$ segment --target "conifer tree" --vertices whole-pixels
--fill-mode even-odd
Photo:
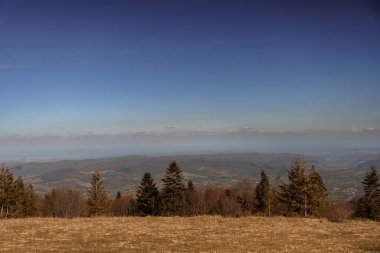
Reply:
[[[379,177],[375,168],[372,166],[370,172],[367,172],[363,181],[364,196],[359,199],[358,206],[356,213],[357,216],[376,220],[380,220],[380,188]]]
[[[13,176],[9,169],[3,165],[1,166],[0,177],[0,216],[1,218],[5,217],[9,217],[11,213],[13,198],[12,193],[13,195]]]
[[[136,198],[139,213],[142,215],[158,215],[159,211],[159,191],[150,173],[144,173],[143,177],[142,178],[138,189],[136,194],[137,200]]]
[[[192,180],[189,180],[187,184],[186,190],[185,193],[185,215],[190,216],[196,215],[197,213],[197,209],[196,207],[199,202],[197,193],[193,183]]]
[[[161,193],[162,201],[162,207],[164,214],[169,215],[182,215],[184,206],[185,198],[185,187],[183,183],[183,177],[181,169],[175,161],[173,161],[166,170],[166,174],[164,179],[162,179],[163,183],[162,194]]]
[[[193,180],[189,180],[187,184],[187,189],[186,187],[187,192],[194,192],[195,190],[194,185],[192,181]]]
[[[29,188],[25,188],[23,181],[21,177],[19,177],[14,181],[13,175],[8,168],[3,165],[2,164],[0,172],[0,218],[6,218],[10,217],[14,218],[18,218],[26,216],[29,216],[25,209],[27,193],[30,193]],[[35,200],[35,194],[34,197]]]
[[[92,173],[91,187],[88,193],[88,198],[87,203],[89,207],[89,215],[92,216],[106,215],[108,212],[109,203],[108,202],[108,198],[106,193],[104,190],[103,181],[102,181],[99,173],[97,172]]]
[[[265,172],[263,170],[261,173],[261,177],[260,181],[256,187],[255,191],[256,193],[256,197],[255,206],[257,211],[265,214],[269,216],[270,218],[271,214],[271,189],[269,179]]]
[[[307,216],[308,203],[307,194],[307,178],[305,174],[306,166],[302,156],[293,161],[291,168],[288,172],[288,183],[280,186],[279,199],[285,205],[287,210],[285,212],[286,215],[296,214],[301,216]]]
[[[321,177],[317,171],[316,170],[314,165],[312,165],[312,169],[307,182],[307,191],[308,207],[308,211],[309,215],[313,215],[319,217],[324,206],[325,206],[326,200],[326,192],[327,190]]]
[[[32,217],[36,216],[37,210],[37,197],[34,191],[32,184],[29,184],[28,187],[25,188],[24,195],[24,216],[27,217]]]
[[[24,215],[25,194],[24,185],[23,181],[21,177],[19,177],[13,182],[12,197],[12,204],[11,209],[12,217],[18,218],[19,217],[23,217]]]
[[[279,200],[280,190],[280,186],[283,185],[283,182],[280,176],[277,176],[274,181],[274,182],[271,187],[271,215],[279,215],[285,213],[287,209],[284,203]]]

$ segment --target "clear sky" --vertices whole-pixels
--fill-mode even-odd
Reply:
[[[0,0],[0,137],[19,136],[50,136],[122,134],[141,132],[157,133],[184,132],[218,133],[245,130],[266,132],[317,130],[329,131],[364,130],[377,131],[380,127],[380,7],[378,1],[323,1],[112,1]]]

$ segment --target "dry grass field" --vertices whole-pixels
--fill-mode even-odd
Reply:
[[[203,216],[190,218],[170,217],[156,217],[100,218],[56,219],[44,218],[0,220],[0,252],[309,252],[380,252],[380,223],[369,221],[348,221],[341,223],[333,223],[326,220],[312,219],[282,218],[278,217],[270,219],[257,217],[235,218],[225,218],[214,216]]]

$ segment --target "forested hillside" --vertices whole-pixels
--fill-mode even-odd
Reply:
[[[230,187],[237,181],[244,178],[249,178],[255,182],[259,180],[261,170],[265,170],[270,178],[274,180],[280,176],[285,178],[292,160],[298,155],[294,154],[277,154],[243,153],[238,154],[193,155],[183,156],[162,156],[158,157],[140,156],[128,156],[112,158],[77,160],[69,160],[53,162],[28,163],[13,165],[10,170],[17,176],[22,176],[26,182],[31,183],[35,186],[36,191],[43,194],[55,187],[67,187],[79,190],[85,193],[89,185],[88,179],[95,170],[101,172],[106,186],[105,190],[110,194],[114,194],[118,191],[131,193],[135,191],[142,174],[146,171],[150,171],[155,178],[162,178],[164,168],[173,160],[177,161],[184,170],[184,177],[200,185],[212,184]],[[376,153],[349,153],[336,155],[306,155],[305,159],[310,164],[314,164],[324,179],[329,195],[334,198],[347,200],[352,199],[361,193],[360,179],[368,168],[379,164],[380,155]]]

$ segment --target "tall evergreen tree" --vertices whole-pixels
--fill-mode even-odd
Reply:
[[[367,172],[364,179],[362,183],[363,184],[364,194],[359,200],[358,204],[358,208],[356,214],[357,216],[362,217],[368,218],[376,220],[380,220],[380,188],[379,177],[375,168],[372,166],[370,172]]]
[[[92,216],[104,215],[108,213],[109,204],[108,202],[108,198],[106,193],[104,190],[104,186],[99,173],[97,172],[92,173],[91,187],[88,193],[88,198],[87,202],[89,207],[89,215]]]
[[[271,214],[271,189],[269,179],[265,172],[263,170],[261,173],[261,177],[260,181],[256,187],[255,192],[256,192],[256,196],[255,207],[256,211],[263,213],[269,216],[270,218]]]
[[[144,173],[143,177],[142,178],[138,189],[136,194],[138,210],[141,215],[158,215],[159,211],[159,191],[150,173]]]
[[[284,184],[283,183],[281,176],[277,176],[271,186],[271,215],[280,215],[286,212],[287,209],[284,203],[279,200],[280,186]]]
[[[189,192],[194,192],[195,190],[194,185],[192,181],[193,180],[189,180],[187,184],[187,186],[186,191]]]
[[[184,214],[187,216],[192,216],[197,214],[197,204],[199,204],[198,195],[193,183],[192,180],[189,180],[187,184],[186,190],[185,193],[185,210]]]
[[[11,213],[13,198],[13,176],[9,169],[3,165],[1,166],[0,177],[0,217],[9,217]]]
[[[307,178],[305,174],[306,166],[302,156],[293,161],[291,168],[288,172],[288,183],[280,186],[279,199],[282,203],[283,202],[287,209],[285,213],[287,215],[296,214],[301,216],[307,216],[308,203],[307,194]]]
[[[162,207],[164,214],[169,215],[182,215],[184,206],[185,198],[185,187],[183,183],[183,177],[181,169],[175,161],[173,161],[166,170],[166,174],[164,179],[162,179],[163,183],[162,194],[161,193],[162,201]]]
[[[19,177],[13,182],[12,199],[12,205],[11,209],[12,217],[18,218],[19,217],[23,217],[24,215],[25,194],[24,184],[22,179],[23,178]]]
[[[327,190],[325,186],[321,176],[320,175],[316,170],[314,165],[312,165],[312,169],[307,182],[307,193],[308,207],[308,211],[309,215],[320,216],[321,212],[324,207],[326,203],[326,192]]]
[[[8,168],[3,165],[2,164],[0,172],[0,218],[9,218],[7,217],[18,218],[28,216],[28,212],[25,212],[26,198],[29,192],[28,188],[25,188],[23,181],[21,177],[19,177],[14,181],[13,175]]]
[[[34,191],[32,184],[29,184],[28,187],[25,188],[24,195],[24,216],[27,217],[32,217],[36,216],[37,212],[37,197]]]

